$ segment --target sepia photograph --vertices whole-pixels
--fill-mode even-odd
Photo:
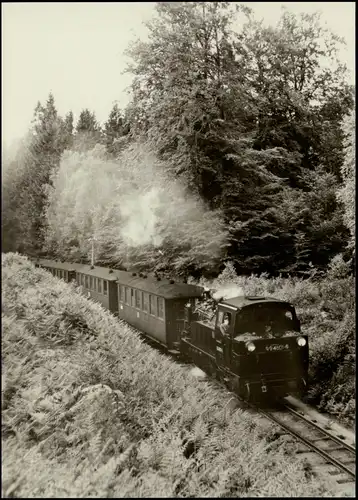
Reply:
[[[6,2],[2,2],[2,100],[1,295],[2,498],[302,498],[355,497],[356,452],[355,443],[356,406],[355,179],[355,2]]]

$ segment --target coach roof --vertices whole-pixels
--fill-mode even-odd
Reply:
[[[160,296],[166,299],[186,298],[193,297],[201,297],[203,293],[204,289],[198,286],[179,282],[173,283],[166,279],[162,279],[158,280],[152,277],[145,278],[143,277],[134,276],[130,273],[126,273],[118,277],[118,284],[127,286]]]
[[[160,296],[167,299],[197,297],[201,297],[204,289],[201,287],[184,283],[172,283],[166,279],[158,280],[152,277],[147,277],[133,276],[133,273],[119,270],[112,270],[106,267],[95,266],[93,267],[87,264],[65,263],[58,261],[43,259],[37,261],[40,265],[57,269],[74,270],[79,273],[104,279],[109,281],[116,282],[122,285],[129,286],[150,293]]]
[[[114,270],[106,267],[94,266],[92,269],[92,266],[87,264],[80,264],[82,265],[77,265],[76,270],[79,273],[104,279],[110,281],[116,281],[121,274],[130,274],[124,271]]]
[[[39,265],[39,266],[51,268],[64,270],[71,271],[77,270],[80,264],[64,262],[54,260],[44,259],[36,259],[38,260],[33,260],[34,263]]]
[[[272,297],[256,296],[247,296],[244,295],[220,301],[220,304],[227,305],[240,309],[247,306],[258,304],[279,304],[288,306],[293,307],[289,302],[278,299]]]

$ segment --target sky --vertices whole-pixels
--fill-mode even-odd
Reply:
[[[131,75],[123,74],[128,60],[123,54],[129,43],[138,37],[145,40],[147,31],[142,22],[152,18],[155,2],[140,2],[136,3],[78,2],[2,2],[2,141],[5,148],[27,133],[37,101],[45,102],[49,93],[53,92],[58,112],[63,116],[71,109],[76,119],[84,107],[96,112],[97,119],[103,123],[108,117],[110,110],[116,101],[121,108],[128,103],[129,97],[126,91],[131,81]],[[355,59],[355,2],[241,2],[250,6],[258,19],[262,18],[266,24],[276,25],[283,5],[295,13],[321,11],[323,21],[335,32],[346,39],[347,47],[340,55],[351,71],[350,83],[354,83]]]

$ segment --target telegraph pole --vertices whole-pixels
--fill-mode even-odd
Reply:
[[[94,266],[94,242],[98,240],[93,236],[94,237],[90,238],[91,244],[91,266]]]

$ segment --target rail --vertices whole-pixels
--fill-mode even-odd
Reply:
[[[283,404],[282,409],[274,410],[265,410],[261,408],[256,408],[260,413],[283,429],[289,434],[293,436],[310,450],[321,456],[326,462],[332,465],[341,473],[346,476],[336,481],[342,483],[350,482],[355,479],[355,458],[356,452],[355,448],[329,432],[323,427],[304,416],[287,405]],[[326,447],[318,446],[316,442],[322,442],[326,443]],[[305,424],[306,429],[302,430],[299,425],[297,430],[297,424]],[[310,437],[306,436],[311,434],[313,429],[316,436]],[[291,422],[287,422],[287,416],[291,416]],[[341,457],[334,456],[338,451]],[[329,445],[334,442],[334,446]],[[347,466],[351,463],[351,467]]]

